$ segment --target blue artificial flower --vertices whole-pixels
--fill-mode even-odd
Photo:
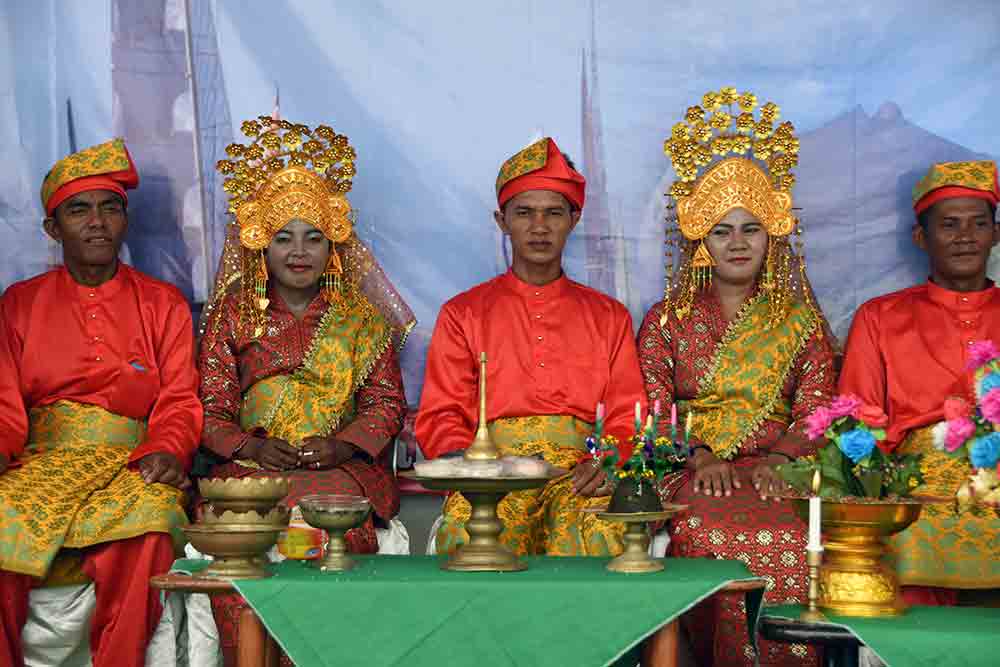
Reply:
[[[874,449],[876,442],[875,438],[869,431],[862,429],[852,429],[841,434],[838,440],[838,445],[842,452],[855,463],[868,456]]]
[[[994,432],[988,435],[977,438],[974,440],[969,450],[970,461],[975,468],[991,468],[995,467],[1000,459],[1000,433]]]
[[[992,389],[1000,387],[1000,373],[995,372],[991,372],[984,375],[979,385],[979,395],[984,396]]]

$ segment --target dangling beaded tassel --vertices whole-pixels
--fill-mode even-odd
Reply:
[[[692,266],[696,272],[697,289],[702,290],[708,287],[711,283],[711,270],[715,263],[703,240],[699,242],[692,259]]]
[[[254,337],[259,338],[264,332],[264,325],[266,314],[266,310],[269,304],[269,300],[267,297],[267,288],[268,276],[264,251],[261,249],[258,259],[253,283],[254,305],[255,306],[252,310],[252,315],[254,326]]]
[[[342,268],[339,256],[334,249],[330,255],[327,266],[321,278],[321,289],[324,299],[327,303],[339,308],[343,307],[344,298],[342,286]]]
[[[668,315],[671,304],[671,299],[674,288],[674,257],[673,253],[675,242],[673,235],[674,231],[670,223],[669,217],[665,233],[665,267],[664,290],[663,306],[660,318],[660,327],[665,326],[668,319]],[[672,203],[668,205],[668,209],[673,207]]]

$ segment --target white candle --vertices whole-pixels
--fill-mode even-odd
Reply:
[[[808,538],[807,550],[814,551],[822,550],[821,533],[821,500],[819,496],[814,496],[809,498],[809,515]]]

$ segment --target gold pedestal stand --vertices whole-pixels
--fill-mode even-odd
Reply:
[[[646,512],[622,513],[597,512],[597,517],[604,521],[625,523],[626,528],[623,536],[624,552],[610,561],[605,567],[609,571],[632,574],[657,572],[664,569],[663,559],[652,559],[648,553],[650,541],[646,523],[665,520],[687,507],[679,505],[667,505],[662,511]]]
[[[825,556],[818,568],[819,608],[836,615],[870,617],[895,616],[905,612],[906,607],[901,598],[896,572],[883,562],[887,549],[886,538],[905,529],[919,517],[923,504],[919,501],[897,502],[837,502],[824,500],[822,504],[822,523],[825,540]],[[808,520],[808,502],[804,499],[795,499],[796,512],[804,519]]]
[[[470,518],[465,527],[469,535],[469,542],[459,547],[442,566],[442,569],[456,571],[517,571],[526,569],[527,565],[500,543],[499,537],[503,529],[503,525],[497,514],[497,505],[506,494],[512,491],[536,488],[545,484],[550,479],[546,477],[525,478],[436,478],[405,475],[429,489],[461,492],[471,505]]]
[[[540,487],[549,481],[550,477],[430,477],[404,473],[404,477],[415,480],[428,489],[461,492],[471,505],[470,519],[465,526],[470,538],[468,543],[459,547],[443,565],[442,569],[456,571],[517,571],[526,569],[527,565],[518,560],[517,556],[500,543],[499,537],[503,529],[503,525],[497,514],[497,506],[501,499],[510,492]],[[499,453],[489,434],[486,413],[486,377],[487,361],[485,352],[480,354],[479,401],[479,422],[475,438],[464,454],[465,461],[497,461]]]
[[[182,528],[188,540],[197,550],[214,558],[212,563],[194,576],[201,578],[231,580],[264,578],[273,575],[266,567],[267,563],[266,553],[276,542],[281,532],[287,528],[290,516],[289,510],[276,504],[288,494],[289,481],[283,477],[260,478],[205,479],[199,480],[199,492],[209,503],[198,523]]]

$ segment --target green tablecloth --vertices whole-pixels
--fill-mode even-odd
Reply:
[[[1000,609],[973,607],[917,607],[911,607],[903,616],[888,618],[860,618],[828,615],[830,622],[846,628],[874,652],[890,667],[994,667],[1000,664],[1000,651],[997,647],[1000,639]],[[791,605],[764,608],[763,615],[797,619],[803,607]]]
[[[641,575],[624,575],[605,571],[606,558],[528,558],[529,570],[516,573],[465,573],[440,571],[437,557],[376,556],[359,558],[361,565],[350,573],[320,573],[306,563],[287,561],[274,565],[274,578],[233,582],[273,636],[298,667],[362,665],[368,667],[399,665],[410,667],[453,665],[480,667],[520,665],[597,667],[637,658],[632,652],[640,641],[731,581],[753,578],[742,562],[707,559],[667,559],[664,572]],[[755,622],[762,594],[747,594],[751,622]]]

